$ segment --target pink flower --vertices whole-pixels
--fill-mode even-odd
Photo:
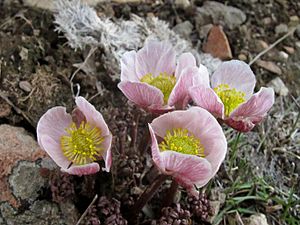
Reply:
[[[176,107],[182,109],[187,105],[189,98],[188,89],[192,84],[192,80],[194,76],[201,76],[201,73],[207,73],[207,69],[203,66],[197,67],[195,57],[190,53],[184,53],[179,57],[176,66],[176,57],[175,52],[171,45],[167,42],[147,41],[144,47],[137,52],[131,51],[124,54],[121,60],[121,81],[118,85],[119,89],[123,92],[126,97],[133,102],[143,108],[151,112],[160,113],[172,110]]]
[[[101,114],[86,100],[82,97],[77,97],[75,100],[77,106],[71,114],[66,113],[66,108],[60,106],[49,109],[40,119],[37,126],[37,138],[39,144],[49,155],[62,170],[70,174],[81,175],[93,174],[100,170],[100,165],[94,161],[103,158],[105,162],[105,170],[109,172],[112,163],[111,148],[112,136]]]
[[[177,182],[188,189],[191,193],[196,194],[195,186],[199,188],[205,185],[217,172],[221,164],[225,157],[227,149],[227,143],[223,132],[217,120],[207,111],[198,107],[192,107],[186,111],[180,110],[167,113],[153,120],[149,126],[152,142],[152,157],[154,162],[161,172],[165,174],[172,175]],[[157,140],[161,140],[160,144]]]
[[[228,62],[225,62],[215,71],[211,77],[211,87],[205,82],[197,78],[193,80],[193,86],[189,91],[191,97],[196,105],[206,109],[218,118],[222,119],[226,124],[239,131],[244,132],[248,132],[267,115],[267,113],[274,103],[274,92],[272,88],[268,88],[262,87],[259,92],[253,94],[254,89],[256,82],[256,78],[248,64],[237,60],[232,60]]]

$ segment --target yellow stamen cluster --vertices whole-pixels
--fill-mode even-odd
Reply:
[[[101,134],[101,130],[96,127],[92,127],[88,122],[82,122],[78,128],[74,122],[66,130],[69,135],[63,136],[61,138],[61,146],[63,153],[67,158],[69,160],[74,164],[79,165],[83,165],[97,160],[97,156],[101,154],[102,149],[101,144],[104,140]]]
[[[155,77],[150,73],[143,76],[140,81],[143,82],[147,83],[161,90],[164,96],[164,103],[167,104],[169,97],[176,83],[176,77],[172,75],[169,75],[165,73],[161,73],[161,74]]]
[[[162,151],[167,150],[171,150],[182,153],[186,154],[195,155],[202,157],[205,157],[204,152],[204,148],[200,142],[201,141],[197,138],[186,129],[178,128],[170,130],[167,131],[163,142],[159,144],[159,146]]]
[[[224,110],[225,116],[227,116],[228,117],[232,111],[238,107],[241,103],[245,102],[245,93],[237,90],[238,89],[233,88],[229,88],[231,87],[227,84],[221,84],[214,88],[214,90],[224,104]]]

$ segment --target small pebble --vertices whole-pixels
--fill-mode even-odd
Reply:
[[[289,54],[294,54],[295,50],[293,47],[287,46],[283,46],[284,50]]]
[[[275,31],[277,35],[283,34],[288,32],[288,26],[285,24],[280,24],[275,27]]]
[[[286,61],[287,60],[289,56],[286,52],[282,51],[279,52],[279,57],[282,61]]]
[[[20,81],[19,83],[19,87],[24,91],[29,93],[32,89],[32,88],[31,84],[27,81]]]
[[[238,59],[243,61],[247,61],[247,56],[246,55],[241,53],[241,54],[238,55]]]

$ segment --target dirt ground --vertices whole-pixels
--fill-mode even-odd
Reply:
[[[251,132],[242,135],[239,145],[239,153],[235,165],[237,169],[231,173],[227,173],[228,163],[224,164],[216,177],[203,190],[204,194],[197,203],[191,203],[185,190],[181,190],[178,199],[178,205],[160,212],[161,200],[171,183],[164,184],[139,217],[139,224],[166,224],[164,218],[170,218],[170,211],[177,213],[173,224],[251,224],[251,216],[260,213],[265,214],[269,224],[300,224],[300,132],[299,128],[300,90],[300,31],[296,31],[260,58],[272,62],[280,69],[281,73],[275,73],[255,63],[251,67],[256,75],[258,82],[256,90],[278,77],[282,80],[289,93],[285,96],[277,93],[276,102],[265,121]],[[152,166],[149,150],[145,145],[147,130],[146,124],[151,121],[151,116],[129,103],[117,87],[118,80],[114,81],[99,60],[104,53],[98,48],[94,54],[94,74],[89,74],[82,70],[77,72],[72,83],[80,83],[80,94],[88,99],[104,116],[114,136],[113,145],[114,162],[112,172],[82,177],[69,176],[61,173],[58,169],[49,171],[49,184],[40,194],[39,200],[45,200],[59,205],[65,201],[72,201],[77,209],[77,217],[83,213],[95,195],[102,196],[89,211],[82,224],[110,224],[126,224],[125,220],[129,220],[127,210],[152,180],[151,174],[156,172]],[[41,116],[50,108],[57,105],[66,106],[70,112],[74,104],[71,89],[70,77],[77,69],[74,64],[83,62],[89,49],[76,51],[69,46],[62,33],[56,33],[53,13],[46,10],[25,6],[20,2],[4,5],[0,0],[0,124],[8,124],[24,128],[34,136],[37,122]],[[239,58],[248,62],[263,50],[265,44],[269,46],[285,34],[275,29],[280,23],[292,28],[300,23],[300,5],[297,1],[279,0],[229,0],[224,4],[239,8],[248,17],[242,25],[231,29],[220,20],[212,23],[222,25],[231,47],[233,58]],[[145,18],[151,12],[159,18],[168,22],[171,28],[187,20],[194,26],[188,38],[200,50],[207,37],[201,38],[195,15],[198,7],[203,7],[203,1],[194,0],[186,9],[177,6],[171,1],[156,4],[149,2],[138,4],[101,3],[96,8],[98,13],[107,15],[115,19],[129,19],[131,12]],[[228,139],[229,149],[233,146],[236,135],[235,131],[225,128],[225,132]],[[16,215],[20,215],[29,208],[32,202],[24,202]],[[204,206],[199,212],[193,208],[196,204]],[[3,224],[11,224],[3,215]],[[111,221],[106,219],[110,215],[115,215]],[[226,160],[232,158],[230,150]],[[214,223],[208,219],[214,215]]]

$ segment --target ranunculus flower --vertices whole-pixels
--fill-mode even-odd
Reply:
[[[242,132],[248,132],[265,117],[267,113],[274,103],[274,92],[272,88],[268,88],[262,87],[259,92],[253,94],[254,88],[256,83],[256,79],[249,65],[241,61],[235,60],[229,61],[221,64],[211,77],[211,88],[208,82],[203,82],[207,78],[199,79],[194,79],[193,86],[189,91],[191,97],[195,104],[207,110],[233,128]]]
[[[157,113],[169,111],[175,108],[182,109],[187,105],[189,98],[188,89],[192,84],[192,80],[195,75],[201,77],[201,73],[208,73],[206,68],[201,65],[198,69],[194,56],[190,53],[185,53],[179,56],[176,66],[176,55],[174,50],[169,42],[147,41],[144,47],[137,52],[135,51],[131,51],[124,54],[121,60],[121,81],[118,85],[119,89],[123,92],[126,97],[133,102],[146,110]]]
[[[111,148],[112,136],[101,114],[86,100],[82,97],[77,97],[75,100],[77,106],[71,114],[66,113],[66,108],[59,106],[49,109],[40,119],[37,126],[37,136],[38,142],[42,149],[44,149],[59,167],[65,172],[70,174],[81,175],[93,174],[100,170],[100,166],[96,161],[102,158],[105,160],[105,170],[109,172],[112,163]]]
[[[193,194],[197,194],[195,187],[202,187],[216,174],[221,164],[225,157],[227,149],[227,143],[221,127],[215,118],[207,111],[199,107],[192,107],[186,111],[180,110],[167,113],[153,120],[149,126],[152,142],[152,157],[154,162],[162,173],[170,175],[181,185],[187,188]]]

